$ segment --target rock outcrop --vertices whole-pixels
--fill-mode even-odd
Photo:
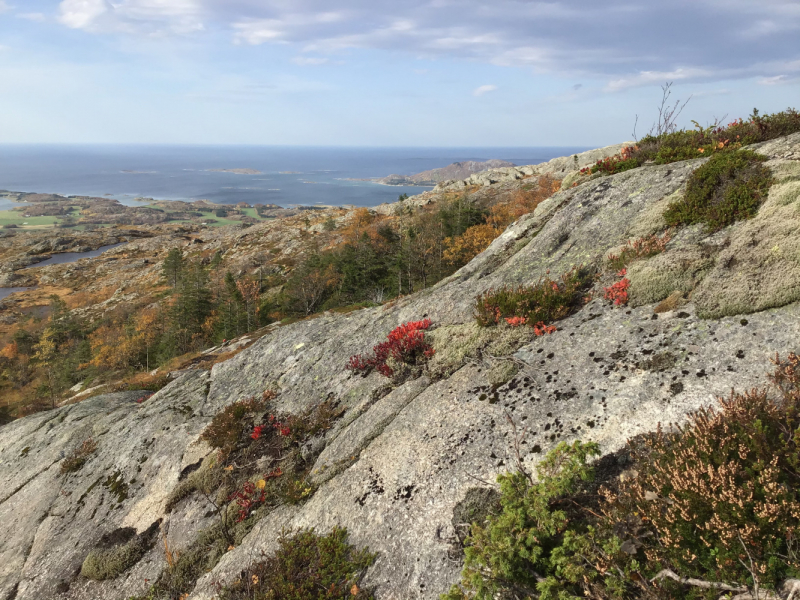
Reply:
[[[434,186],[444,181],[465,179],[477,173],[492,169],[515,167],[514,163],[496,159],[492,159],[485,161],[468,161],[456,162],[446,167],[428,170],[411,176],[393,174],[375,181],[385,185],[403,185]]]
[[[605,255],[630,239],[663,230],[663,207],[681,194],[687,178],[702,160],[645,167],[564,189],[509,227],[490,247],[454,275],[427,290],[379,307],[343,314],[327,314],[275,329],[233,358],[206,371],[189,372],[148,399],[140,393],[111,394],[22,419],[0,428],[0,522],[0,599],[121,599],[144,593],[168,563],[161,541],[118,578],[98,583],[79,576],[81,563],[102,538],[127,527],[141,534],[159,527],[169,548],[182,553],[215,518],[206,498],[190,494],[167,515],[164,505],[172,489],[212,451],[198,436],[214,415],[231,402],[278,389],[276,411],[298,413],[326,399],[337,399],[345,414],[317,441],[312,476],[319,489],[302,505],[277,507],[198,581],[189,599],[206,600],[264,552],[272,551],[283,528],[346,526],[356,546],[367,546],[378,555],[364,583],[375,586],[380,599],[435,598],[457,580],[462,562],[453,513],[471,489],[491,487],[497,474],[514,467],[512,420],[529,431],[521,446],[522,461],[531,466],[560,440],[596,440],[606,452],[618,449],[629,437],[684,416],[730,391],[760,385],[775,353],[796,350],[800,332],[800,235],[800,134],[758,146],[779,179],[757,216],[709,236],[699,226],[679,229],[663,253],[631,268],[632,307],[615,307],[601,297],[605,279],[596,282],[592,300],[548,336],[536,337],[527,328],[480,329],[472,317],[474,297],[493,286],[530,283],[581,264],[602,267]],[[398,324],[423,318],[432,319],[435,356],[426,375],[396,385],[375,372],[365,377],[344,369],[350,355],[367,351]],[[65,455],[91,436],[99,449],[75,473],[59,474]],[[549,162],[538,172],[574,172],[574,157]],[[654,312],[654,303],[678,297],[674,310]],[[578,169],[611,150],[604,149],[578,159]]]

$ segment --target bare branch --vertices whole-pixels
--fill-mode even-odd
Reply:
[[[713,582],[691,578],[683,578],[677,575],[674,571],[668,569],[664,569],[651,579],[651,583],[667,578],[671,579],[680,583],[705,589],[716,589],[726,591],[742,593],[749,593],[748,588],[743,586],[735,586],[719,582]]]
[[[534,482],[532,476],[524,467],[520,447],[520,440],[524,438],[527,432],[527,427],[523,429],[521,433],[518,433],[516,425],[511,416],[506,412],[505,414],[507,422],[511,425],[514,436],[514,443],[515,459],[517,466],[517,468],[528,480],[532,485]]]
[[[676,121],[692,97],[691,95],[682,105],[679,99],[675,101],[674,105],[670,105],[669,100],[671,93],[673,82],[668,82],[662,86],[662,100],[658,110],[658,121],[652,126],[648,135],[659,137],[664,134],[673,133],[677,128]]]

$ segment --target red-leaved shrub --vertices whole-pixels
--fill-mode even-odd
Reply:
[[[626,277],[627,271],[626,269],[622,269],[616,274],[623,278],[611,286],[604,288],[605,295],[605,299],[613,301],[614,305],[619,306],[627,304],[628,300],[628,289],[630,285],[630,280]]]
[[[369,372],[374,369],[386,377],[394,376],[394,369],[386,363],[390,359],[400,364],[415,365],[427,361],[436,351],[426,342],[424,332],[433,324],[429,318],[424,320],[408,322],[396,328],[388,334],[387,340],[373,347],[373,355],[369,357],[355,355],[350,358],[347,368],[354,371]]]

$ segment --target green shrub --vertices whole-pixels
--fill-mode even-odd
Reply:
[[[374,562],[375,556],[366,549],[358,550],[349,543],[346,529],[335,527],[327,536],[320,536],[312,529],[303,529],[290,536],[285,533],[278,539],[279,546],[275,553],[262,562],[256,563],[244,572],[239,580],[224,590],[220,596],[222,600],[366,600],[375,598],[370,590],[361,589],[359,585],[366,569]]]
[[[554,561],[554,551],[562,542],[564,533],[570,525],[570,519],[566,511],[558,504],[558,500],[578,491],[580,484],[593,479],[593,471],[586,461],[600,453],[597,444],[576,442],[570,445],[562,441],[537,467],[538,481],[534,482],[530,476],[522,470],[497,477],[501,491],[501,511],[489,517],[485,526],[474,522],[467,544],[461,584],[442,596],[443,600],[456,600],[467,597],[485,600],[508,597],[513,593],[519,597],[559,598],[551,593],[557,588],[577,588],[559,576],[559,567]]]
[[[682,200],[670,205],[663,216],[669,225],[704,223],[709,231],[715,231],[725,227],[739,220],[752,218],[765,199],[773,180],[771,173],[763,164],[767,159],[749,150],[732,150],[713,155],[707,163],[696,170],[688,181],[685,196]]]
[[[582,305],[585,291],[593,282],[593,274],[587,269],[580,267],[574,269],[563,275],[559,281],[543,278],[533,286],[504,287],[496,289],[491,289],[476,298],[475,313],[476,322],[482,327],[497,325],[505,319],[521,318],[531,326],[541,323],[547,324],[567,316]]]

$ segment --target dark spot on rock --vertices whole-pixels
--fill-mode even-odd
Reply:
[[[741,319],[740,323],[742,326],[746,326],[749,323],[747,319]]]
[[[743,359],[745,358],[745,354],[743,350],[738,350],[736,354],[736,358],[739,359]]]
[[[684,386],[682,382],[676,381],[678,382],[673,382],[670,386],[670,392],[674,395],[676,395],[680,393],[684,390]]]
[[[682,311],[683,312],[679,312],[676,316],[677,318],[684,319],[690,317],[690,314]]]
[[[187,477],[190,474],[200,468],[201,464],[202,464],[202,460],[200,460],[195,463],[186,466],[181,472],[179,476],[179,481],[181,481]]]

